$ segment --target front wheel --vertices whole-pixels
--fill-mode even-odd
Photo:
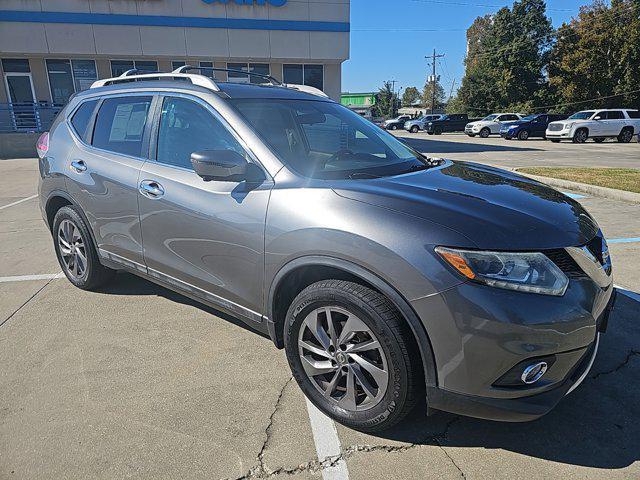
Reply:
[[[410,130],[412,134],[413,133],[418,133],[419,129],[419,127],[417,126],[412,126]]]
[[[481,138],[485,138],[485,139],[489,137],[491,133],[490,129],[485,127],[481,130],[480,135]]]
[[[395,130],[393,131],[397,130],[397,126],[396,125],[392,125],[391,127],[390,125],[390,130]]]
[[[59,209],[54,218],[53,227],[54,246],[59,263],[68,280],[77,287],[86,290],[93,290],[109,282],[115,276],[115,271],[104,266],[100,263],[87,226],[82,217],[74,206],[66,206]]]
[[[415,341],[406,323],[397,310],[386,297],[364,286],[347,281],[328,280],[315,283],[303,290],[290,305],[285,322],[285,348],[290,367],[298,384],[310,401],[326,414],[351,428],[371,432],[387,429],[407,416],[416,404],[420,392],[421,364]]]
[[[526,130],[522,130],[518,135],[518,139],[524,141],[528,140],[529,136],[529,132]]]
[[[586,129],[582,128],[576,131],[573,137],[573,143],[576,143],[581,144],[586,142],[588,138],[588,132]]]

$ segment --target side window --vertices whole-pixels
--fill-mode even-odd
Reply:
[[[95,124],[92,145],[98,148],[138,157],[142,157],[143,145],[143,136],[148,113],[152,100],[152,96],[131,96],[125,97],[108,98],[104,100],[98,112]]]
[[[165,164],[192,169],[190,158],[193,152],[208,150],[234,150],[246,157],[244,149],[222,123],[215,118],[206,108],[192,100],[176,97],[166,97],[163,102],[158,134],[157,149],[157,161]]]
[[[600,120],[607,120],[608,118],[608,112],[606,112],[602,111],[604,112],[599,112],[593,117],[594,119],[598,118]]]
[[[80,138],[84,139],[87,132],[87,128],[91,119],[94,110],[99,100],[90,100],[92,101],[87,101],[81,104],[79,108],[76,110],[71,119],[71,123],[74,129]]]
[[[639,119],[640,117],[640,111],[627,111],[629,118],[634,119]]]
[[[611,120],[620,120],[625,118],[623,112],[621,111],[612,111],[608,112],[608,119]]]

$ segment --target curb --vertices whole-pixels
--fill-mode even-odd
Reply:
[[[636,203],[640,203],[640,194],[638,193],[581,183],[554,178],[528,174],[521,172],[516,169],[515,172],[521,175],[535,180],[548,185],[552,187],[576,191],[614,200]]]

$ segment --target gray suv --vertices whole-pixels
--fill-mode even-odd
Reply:
[[[318,408],[345,425],[367,431],[384,430],[404,418],[416,405],[488,419],[525,422],[544,415],[585,378],[594,360],[614,297],[607,243],[593,218],[576,201],[535,181],[488,166],[424,157],[376,126],[309,87],[281,84],[268,77],[263,85],[221,83],[183,68],[168,74],[126,75],[97,82],[92,88],[73,97],[38,144],[40,180],[39,191],[42,214],[51,231],[58,260],[70,282],[81,289],[96,289],[115,278],[116,270],[131,272],[237,317],[256,330],[267,333],[278,348],[285,348],[290,367],[301,389]]]

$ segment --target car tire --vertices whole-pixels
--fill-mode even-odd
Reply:
[[[480,137],[485,139],[489,137],[491,133],[491,131],[489,128],[485,127],[480,132]]]
[[[393,131],[397,130],[397,126],[396,125],[392,125],[388,128],[391,130],[395,130]]]
[[[518,133],[518,140],[524,141],[528,140],[529,136],[529,131],[527,130],[523,130]]]
[[[433,131],[429,131],[428,133],[427,131],[428,135],[434,135],[434,132]]]
[[[414,134],[419,132],[419,127],[417,126],[412,126],[410,130],[411,133],[415,133]]]
[[[284,332],[286,355],[294,377],[307,398],[323,412],[344,425],[361,431],[374,432],[388,429],[406,417],[416,405],[419,398],[424,398],[420,356],[413,336],[407,324],[395,307],[384,295],[356,283],[339,280],[325,280],[313,284],[304,289],[292,302],[287,313]],[[366,345],[370,347],[357,353],[348,353]],[[329,327],[329,317],[334,328]]]
[[[603,137],[596,137],[595,139],[594,137],[594,142],[597,143],[602,143],[607,139]]]
[[[437,126],[434,130],[434,134],[436,135],[440,135],[444,132],[442,132],[442,128],[438,127]]]
[[[52,230],[55,250],[58,261],[65,275],[73,285],[84,290],[94,290],[108,283],[115,275],[116,271],[103,266],[100,262],[88,228],[77,208],[69,205],[61,208],[55,213]]]
[[[573,139],[572,137],[573,143],[581,144],[586,142],[588,138],[588,130],[584,128],[579,128],[574,134]]]
[[[623,128],[623,129],[619,135],[618,135],[617,139],[619,143],[630,143],[633,138],[634,134],[633,128]]]

